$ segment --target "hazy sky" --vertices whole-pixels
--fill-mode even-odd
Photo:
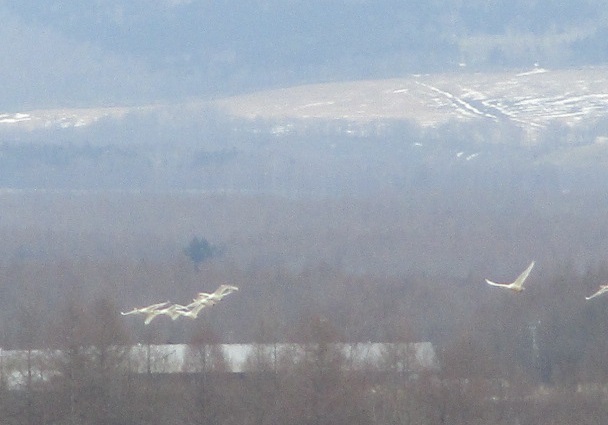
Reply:
[[[260,0],[247,2],[196,0],[112,0],[89,2],[62,0],[12,2],[0,0],[0,58],[0,79],[4,84],[0,108],[9,109],[47,106],[140,103],[156,100],[231,94],[271,87],[280,87],[313,82],[384,78],[419,72],[456,72],[460,63],[466,62],[470,69],[479,70],[495,67],[526,67],[537,61],[556,67],[602,62],[606,59],[607,12],[601,1],[508,1],[490,3],[480,0],[463,1],[331,0]]]

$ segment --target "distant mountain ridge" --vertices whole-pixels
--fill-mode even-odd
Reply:
[[[242,2],[109,0],[101,2],[80,2],[75,0],[25,1],[18,2],[0,1],[0,16],[2,20],[0,53],[5,59],[0,67],[0,78],[8,86],[0,107],[84,106],[94,104],[138,103],[182,99],[192,96],[220,97],[256,90],[313,83],[353,80],[394,78],[413,73],[454,72],[464,65],[472,71],[481,71],[530,67],[536,62],[551,69],[607,63],[608,11],[602,1],[525,2],[448,1],[406,2],[395,0],[368,1],[324,0],[307,1],[261,0]]]
[[[356,121],[367,122],[377,120],[407,120],[424,127],[435,126],[452,121],[468,121],[478,119],[496,122],[509,122],[533,134],[552,124],[575,126],[608,117],[608,69],[603,67],[555,71],[536,67],[529,70],[518,72],[486,73],[460,73],[429,75],[418,75],[397,79],[361,81],[294,87],[219,100],[217,104],[230,113],[252,119],[300,120],[313,119]]]
[[[506,123],[519,127],[534,137],[550,126],[560,125],[574,127],[591,125],[608,117],[608,67],[592,67],[568,70],[552,70],[536,67],[521,72],[428,74],[395,79],[354,81],[300,86],[256,92],[246,95],[223,98],[213,101],[193,101],[180,103],[96,108],[70,108],[6,112],[0,113],[0,131],[25,129],[29,131],[43,128],[87,126],[104,119],[119,120],[125,117],[146,114],[194,114],[211,109],[216,109],[229,116],[247,120],[265,120],[284,126],[283,131],[288,131],[289,125],[299,125],[308,121],[339,121],[357,123],[392,121],[407,121],[422,127],[434,127],[452,122],[486,121],[490,123]]]
[[[445,180],[472,179],[482,185],[501,185],[504,177],[517,181],[531,175],[556,190],[570,180],[555,177],[588,169],[587,176],[604,185],[608,153],[608,79],[605,67],[570,70],[550,70],[538,67],[509,73],[460,73],[410,76],[406,78],[301,86],[221,99],[119,107],[46,109],[0,112],[0,187],[81,190],[189,190],[215,192],[276,193],[294,196],[352,194],[436,184]]]

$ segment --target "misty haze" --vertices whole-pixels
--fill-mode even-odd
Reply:
[[[0,423],[5,424],[328,424],[489,424],[605,424],[608,419],[608,294],[608,99],[608,10],[602,1],[489,2],[364,0],[212,2],[202,0],[0,1],[0,82]]]

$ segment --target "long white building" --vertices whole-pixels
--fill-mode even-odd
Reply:
[[[439,366],[433,345],[427,341],[418,343],[358,343],[354,344],[338,343],[324,345],[284,343],[268,344],[227,344],[205,345],[172,344],[158,345],[146,345],[140,344],[129,347],[110,347],[110,351],[121,352],[119,367],[126,373],[146,374],[169,374],[210,372],[229,373],[252,373],[272,370],[278,372],[294,364],[324,356],[339,357],[341,366],[346,370],[406,373],[413,373],[438,370]],[[62,372],[60,365],[66,362],[66,353],[60,350],[0,350],[0,383],[9,388],[20,388],[27,382],[37,382],[46,381]],[[83,355],[89,356],[94,359],[98,352],[93,346],[82,351]]]

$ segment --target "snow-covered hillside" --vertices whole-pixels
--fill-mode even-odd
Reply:
[[[373,192],[381,188],[404,188],[433,178],[437,182],[451,179],[450,173],[495,182],[503,181],[495,172],[503,165],[536,173],[539,167],[549,167],[544,181],[557,182],[555,175],[571,173],[577,177],[584,168],[598,182],[608,163],[608,76],[606,68],[552,71],[537,67],[530,70],[497,74],[468,74],[416,75],[395,79],[300,86],[210,101],[194,100],[177,104],[69,109],[0,111],[0,187],[12,188],[133,189],[143,188],[234,192],[311,193]],[[554,189],[571,185],[561,182]]]
[[[111,119],[119,119],[130,113],[148,111],[152,110],[155,106],[145,106],[141,107],[117,107],[83,108],[41,109],[36,110],[16,111],[0,111],[0,135],[2,130],[24,130],[28,131],[45,129],[49,129],[81,127],[93,124],[104,118]]]
[[[594,120],[608,116],[608,68],[596,68],[553,71],[536,67],[528,71],[493,74],[474,74],[414,75],[404,78],[376,81],[363,81],[303,86],[235,97],[218,101],[219,105],[234,114],[253,119],[335,119],[359,121],[405,119],[423,126],[435,126],[452,120],[467,121],[476,119],[511,122],[529,131],[543,128],[552,123],[560,123],[574,126],[586,120]]]
[[[530,132],[558,123],[572,126],[608,117],[608,68],[593,68],[554,71],[536,67],[528,71],[493,74],[470,74],[466,73],[431,75],[413,75],[396,79],[348,82],[300,86],[261,92],[200,103],[201,108],[217,107],[230,115],[248,119],[276,120],[283,122],[291,120],[336,120],[358,122],[390,120],[408,120],[424,127],[432,127],[451,121],[469,121],[478,119],[497,122],[510,122]],[[121,118],[129,113],[163,111],[162,105],[136,107],[116,107],[15,111],[0,111],[0,130],[10,128],[31,129],[84,126],[104,118]],[[171,105],[173,112],[183,108],[193,111],[193,103]]]

